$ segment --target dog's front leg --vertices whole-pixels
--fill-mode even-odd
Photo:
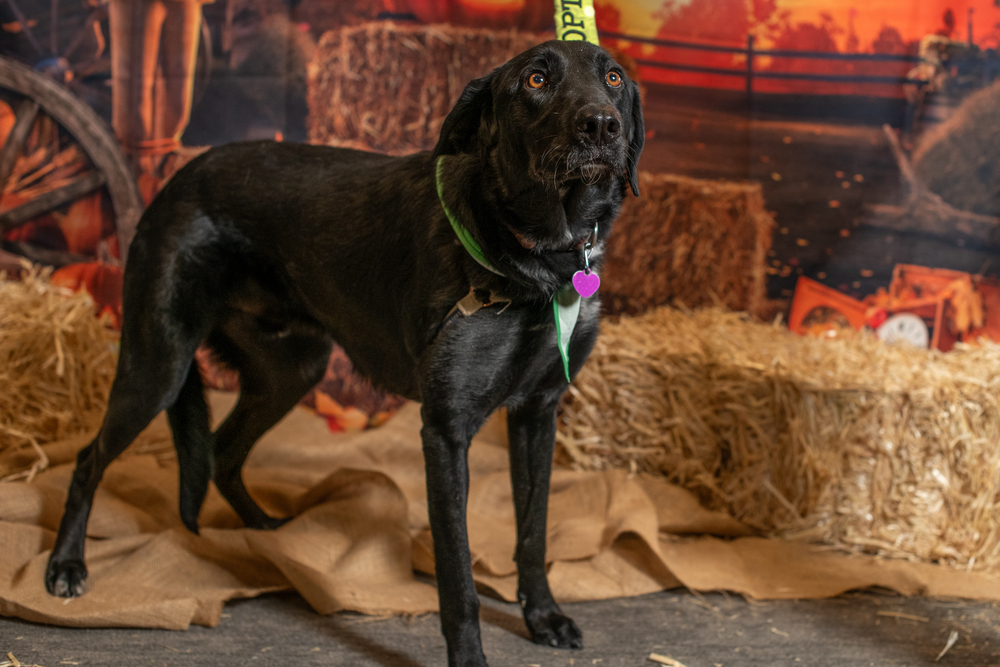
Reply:
[[[486,667],[486,661],[482,650],[478,617],[479,603],[472,575],[466,523],[466,513],[469,479],[467,454],[472,435],[451,420],[437,418],[428,411],[426,403],[422,411],[424,424],[421,432],[425,462],[429,517],[432,532],[442,631],[446,640],[449,667]]]
[[[565,648],[582,648],[582,634],[573,621],[562,613],[552,596],[547,580],[545,566],[547,507],[556,427],[555,416],[558,400],[537,400],[541,397],[534,398],[508,410],[509,453],[517,526],[517,547],[515,558],[518,569],[518,598],[522,605],[524,617],[533,641],[537,643]]]

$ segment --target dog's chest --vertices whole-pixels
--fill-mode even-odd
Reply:
[[[436,379],[445,379],[448,385],[462,387],[471,394],[498,392],[507,395],[527,393],[549,379],[562,377],[562,362],[557,343],[557,327],[552,304],[538,304],[530,306],[496,303],[485,307],[481,305],[466,315],[457,312],[447,320],[428,352],[431,363],[422,366]],[[583,301],[570,346],[571,364],[574,368],[582,362],[596,333],[600,303],[595,297]]]

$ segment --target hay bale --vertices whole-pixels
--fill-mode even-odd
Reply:
[[[924,135],[913,152],[912,161],[917,177],[932,191],[956,208],[981,214],[996,216],[1000,215],[1000,81],[969,96],[949,119]]]
[[[691,307],[720,304],[732,309],[760,313],[766,305],[766,253],[770,249],[774,219],[766,210],[760,184],[704,180],[675,175],[640,173],[640,198],[627,197],[607,246],[605,265],[602,271],[602,299],[611,314],[635,314],[663,304],[679,302]]]
[[[0,280],[0,387],[0,455],[11,454],[13,450],[32,447],[39,452],[39,462],[44,463],[39,444],[65,438],[95,429],[100,423],[115,372],[117,335],[96,318],[94,302],[86,292],[76,293],[52,285],[48,279],[52,271],[26,267],[19,282]],[[12,472],[0,468],[0,478]]]
[[[470,80],[483,76],[519,53],[544,40],[544,36],[513,31],[502,32],[437,25],[397,25],[390,22],[373,22],[324,33],[308,70],[309,138],[310,143],[359,147],[382,152],[401,154],[430,149],[435,145],[444,119]]]
[[[584,469],[625,467],[663,475],[695,492],[708,508],[725,511],[768,534],[815,541],[844,549],[1000,572],[1000,346],[991,344],[944,353],[883,344],[870,335],[833,340],[797,336],[780,327],[754,322],[746,315],[710,309],[693,312],[661,307],[642,316],[604,324],[596,348],[563,402],[557,437],[560,461]]]

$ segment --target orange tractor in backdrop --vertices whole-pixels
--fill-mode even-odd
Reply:
[[[918,347],[949,351],[959,342],[973,344],[983,337],[1000,343],[1000,281],[957,271],[901,264],[896,266],[888,289],[881,288],[874,294],[858,300],[807,278],[799,278],[789,318],[789,328],[796,333],[836,337],[846,331],[868,328],[874,331],[879,338],[888,342],[905,341]]]

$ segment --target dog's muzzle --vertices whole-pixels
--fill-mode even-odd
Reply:
[[[588,183],[594,183],[622,170],[624,165],[627,149],[622,121],[616,109],[610,105],[588,104],[579,109],[573,121],[573,128],[576,133],[576,141],[567,156],[566,163],[568,169],[567,176],[571,178],[579,178]]]
[[[611,106],[591,103],[584,105],[563,121],[560,133],[563,138],[554,140],[552,147],[534,155],[531,170],[537,179],[560,185],[573,180],[580,180],[590,184],[609,178],[624,171],[627,158],[627,141],[624,124],[618,112]]]

